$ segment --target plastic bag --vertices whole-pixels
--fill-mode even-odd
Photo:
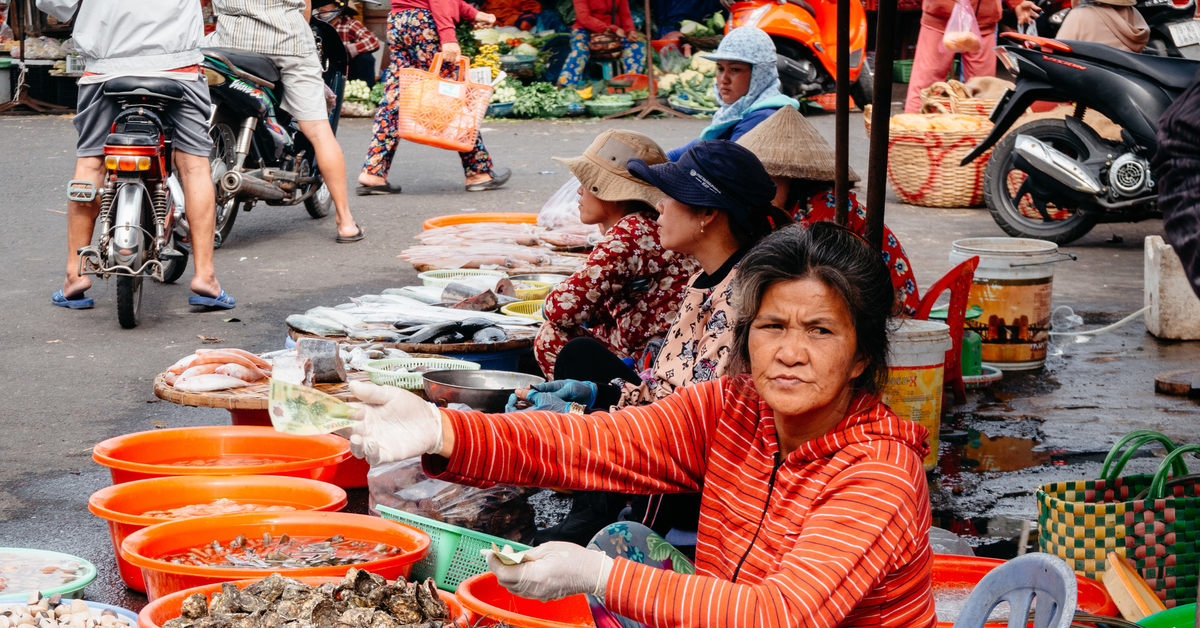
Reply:
[[[677,74],[688,68],[689,61],[683,55],[675,43],[671,43],[664,46],[659,53],[660,61],[659,66],[664,73]]]
[[[573,176],[548,199],[539,212],[536,225],[548,229],[557,229],[569,226],[582,225],[579,215],[579,200],[578,189],[581,182]]]
[[[536,530],[532,505],[528,501],[528,497],[535,490],[507,485],[496,485],[486,488],[477,488],[429,478],[422,471],[420,456],[406,460],[371,467],[367,477],[370,512],[378,514],[376,505],[384,505],[398,510],[526,544],[531,543]]]
[[[975,52],[982,48],[982,37],[974,11],[967,0],[956,0],[955,4],[943,35],[942,46],[947,51],[955,53]]]

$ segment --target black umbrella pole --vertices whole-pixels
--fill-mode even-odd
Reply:
[[[849,10],[850,3],[844,0],[837,3],[836,89],[835,112],[835,221],[844,227],[848,223],[849,165]]]
[[[874,98],[871,122],[866,216],[866,239],[876,250],[881,250],[884,220],[886,191],[886,176],[889,142],[889,125],[892,90],[892,67],[894,55],[894,33],[896,14],[896,0],[880,0],[877,15],[876,46],[874,82]]]

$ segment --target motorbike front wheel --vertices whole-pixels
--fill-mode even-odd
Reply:
[[[850,88],[850,94],[858,108],[861,109],[868,105],[873,103],[874,89],[874,76],[873,71],[868,63],[864,61],[858,79]]]
[[[1040,239],[1062,244],[1067,244],[1083,236],[1093,228],[1096,222],[1094,217],[1075,208],[1061,206],[1050,199],[1036,198],[1029,184],[1027,173],[1017,168],[1013,150],[1017,135],[1031,136],[1074,158],[1081,157],[1087,150],[1061,120],[1038,120],[1024,125],[1010,132],[996,147],[987,164],[984,183],[984,200],[995,222],[1010,236]],[[1044,203],[1044,212],[1038,209],[1038,203]]]
[[[126,329],[131,329],[137,326],[140,320],[140,310],[143,280],[143,276],[118,276],[116,282],[116,288],[118,319],[121,326]]]

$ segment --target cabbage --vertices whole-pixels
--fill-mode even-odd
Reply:
[[[494,28],[486,28],[473,31],[475,38],[482,44],[497,44],[501,38],[500,32]]]
[[[538,49],[527,43],[523,43],[513,49],[512,53],[516,55],[527,55],[536,57],[539,53]]]

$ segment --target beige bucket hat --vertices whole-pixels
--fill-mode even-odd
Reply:
[[[648,136],[632,131],[614,129],[605,131],[594,140],[582,156],[571,158],[552,158],[567,166],[575,177],[598,198],[608,201],[622,201],[635,200],[644,202],[653,207],[665,196],[661,191],[630,174],[625,165],[630,159],[637,158],[649,164],[663,163],[669,160],[663,150]]]
[[[814,127],[792,106],[784,106],[738,139],[737,143],[749,149],[758,157],[771,176],[831,182],[835,180],[835,154],[833,149]],[[860,177],[851,168],[848,179],[852,182],[860,181]]]

